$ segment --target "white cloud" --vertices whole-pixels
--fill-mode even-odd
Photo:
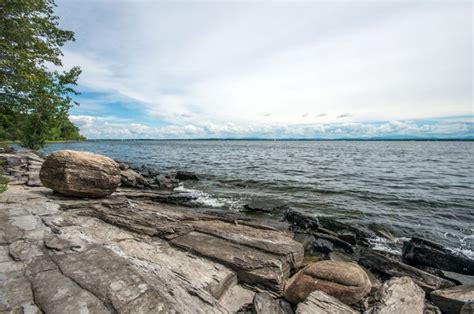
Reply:
[[[76,31],[77,42],[67,46],[65,57],[67,66],[79,64],[83,69],[80,85],[90,90],[110,93],[116,98],[139,103],[149,116],[179,126],[179,130],[171,128],[165,131],[197,135],[203,132],[234,132],[237,128],[244,133],[258,125],[257,131],[305,123],[355,122],[411,119],[472,114],[472,4],[468,3],[340,3],[189,3],[149,2],[87,3],[59,1],[63,25]],[[118,132],[140,132],[138,126]],[[386,124],[385,129],[401,127],[394,124]],[[281,132],[294,132],[284,128]]]
[[[464,134],[474,130],[474,119],[449,120],[436,123],[432,121],[392,121],[373,123],[347,122],[343,123],[282,125],[237,125],[232,123],[218,124],[207,122],[196,124],[171,125],[158,127],[152,127],[111,116],[105,117],[78,115],[72,115],[71,120],[80,128],[82,133],[91,139],[114,138],[151,138],[155,139],[170,138],[178,139],[183,138],[215,138],[222,137],[233,138],[250,137],[273,138],[333,138],[337,136],[348,137],[408,136],[446,136]]]

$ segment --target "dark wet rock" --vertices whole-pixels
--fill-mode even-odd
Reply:
[[[444,270],[455,272],[467,275],[474,275],[474,260],[462,255],[455,254],[442,246],[438,244],[428,240],[416,237],[414,237],[409,241],[404,243],[403,248],[403,257],[406,262],[413,265],[425,265],[438,268]]]
[[[377,302],[376,306],[370,309],[367,313],[376,314],[390,314],[394,313],[415,314],[419,314],[423,313],[425,305],[425,292],[409,277],[394,277],[382,285],[376,296]]]
[[[197,175],[193,172],[187,171],[178,171],[175,176],[175,178],[182,181],[187,180],[198,181],[199,179]]]
[[[440,271],[441,273],[441,277],[445,278],[458,284],[458,285],[473,284],[474,284],[474,276],[471,276],[457,273],[453,272],[445,271]]]
[[[153,201],[162,203],[178,205],[193,208],[201,206],[199,205],[201,204],[197,203],[197,198],[196,196],[183,193],[175,193],[171,194],[166,194],[156,195],[152,197]]]
[[[342,240],[352,245],[356,245],[357,243],[357,239],[354,233],[348,232],[341,232],[337,234],[337,237]]]
[[[281,202],[272,200],[262,199],[255,199],[244,205],[244,209],[248,211],[255,212],[262,212],[271,213],[277,211],[282,211],[288,209],[287,205]]]
[[[334,236],[327,234],[314,232],[310,233],[305,233],[295,232],[295,239],[304,245],[306,255],[320,255],[317,253],[324,253],[326,254],[334,250],[334,248],[340,248],[345,251],[349,253],[353,253],[354,249],[352,245]]]
[[[306,300],[298,304],[296,311],[296,314],[354,314],[359,313],[350,307],[343,303],[337,299],[323,292],[324,291],[315,290],[308,296]]]
[[[147,178],[153,178],[159,175],[160,175],[160,171],[153,167],[151,166],[143,165],[139,167],[131,167],[131,168],[142,175]]]
[[[121,176],[121,185],[125,187],[144,188],[147,184],[147,183],[145,179],[142,175],[135,171],[131,169],[126,169],[128,170],[121,170],[120,174]]]
[[[265,292],[256,293],[253,300],[252,313],[255,314],[286,314],[286,312],[280,307],[280,303],[269,294]]]
[[[286,314],[294,314],[294,311],[290,303],[287,301],[283,299],[280,299],[279,301],[280,307],[283,311]]]
[[[334,251],[329,254],[329,259],[333,261],[350,262],[355,262],[353,258],[349,255],[346,254],[342,252],[336,251]]]
[[[127,163],[126,163],[122,161],[116,160],[117,164],[118,162],[119,168],[121,171],[125,171],[131,168],[130,167]]]
[[[328,254],[334,250],[334,246],[333,243],[324,239],[323,239],[320,238],[315,240],[314,245],[315,250]]]
[[[48,187],[62,194],[66,195],[84,197],[103,197],[108,195],[115,191],[121,180],[119,167],[117,163],[108,157],[90,153],[64,150],[53,153],[48,156],[42,166],[40,173],[40,178],[44,186]]]
[[[470,314],[474,313],[474,300],[470,300],[472,301],[468,301],[462,308],[460,312],[460,314]]]
[[[430,293],[430,298],[436,306],[437,306],[445,313],[450,314],[461,313],[462,308],[470,301],[474,301],[474,285],[472,284],[470,285],[462,285],[440,290],[437,290]]]
[[[326,234],[335,238],[338,238],[345,243],[349,243],[344,239],[349,239],[350,242],[365,246],[369,246],[370,244],[369,239],[373,238],[376,236],[374,232],[366,228],[353,226],[349,224],[340,222],[333,218],[320,216],[316,217],[305,214],[291,209],[286,212],[285,217],[292,225],[294,230],[301,230],[313,233],[319,233]]]
[[[360,250],[358,263],[372,271],[388,278],[393,277],[400,277],[407,276],[411,278],[421,287],[428,292],[442,288],[451,287],[455,285],[452,282],[403,263],[391,257],[386,256],[384,253],[368,249]]]
[[[156,175],[156,176],[149,180],[150,182],[151,180],[150,186],[155,189],[165,189],[170,190],[175,188],[179,186],[179,181],[169,176],[161,175]]]
[[[304,301],[314,290],[320,290],[336,298],[346,304],[353,304],[359,301],[368,294],[371,288],[371,283],[365,271],[356,264],[352,263],[329,261],[322,261],[310,265],[306,267],[293,276],[287,283],[285,290],[285,298],[292,303],[298,303]]]
[[[317,230],[320,225],[318,220],[317,217],[315,217],[304,214],[292,209],[289,209],[285,214],[285,218],[294,226],[296,226],[304,230]]]

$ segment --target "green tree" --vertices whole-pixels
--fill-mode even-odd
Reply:
[[[77,94],[74,87],[81,72],[80,68],[74,67],[67,71],[58,71],[62,66],[61,58],[62,53],[60,48],[68,41],[74,41],[74,32],[60,29],[58,25],[59,17],[54,14],[55,0],[0,0],[0,136],[7,136],[11,139],[20,139],[24,146],[35,149],[42,147],[49,138],[53,129],[60,127],[62,121],[67,120],[67,115],[70,108],[77,103],[72,100],[72,96]]]

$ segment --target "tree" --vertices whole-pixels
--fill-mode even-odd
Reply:
[[[51,134],[52,129],[59,127],[64,120],[68,120],[68,113],[70,108],[78,103],[73,101],[71,96],[79,94],[73,89],[81,72],[80,67],[74,67],[67,71],[60,72],[62,52],[60,48],[68,41],[74,41],[74,32],[60,29],[58,25],[59,17],[54,15],[55,0],[0,0],[0,136],[6,136],[20,139],[24,146],[35,149],[42,147]]]

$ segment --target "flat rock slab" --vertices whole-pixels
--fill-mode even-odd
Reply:
[[[296,314],[354,314],[359,313],[337,299],[324,293],[324,292],[317,290],[312,292],[304,302],[298,304],[296,311]]]
[[[55,269],[38,273],[31,278],[32,286],[36,301],[44,312],[50,314],[77,313],[113,313],[113,309],[109,309],[104,303],[88,291],[83,289],[73,281],[61,274],[59,270]]]
[[[438,277],[414,267],[408,265],[386,256],[382,253],[371,250],[364,250],[360,252],[360,256],[358,262],[369,269],[381,274],[396,277],[400,277],[407,276],[411,278],[421,287],[427,292],[430,292],[437,289],[451,287],[455,284],[445,279]]]
[[[197,231],[225,239],[232,242],[261,250],[268,253],[280,255],[286,257],[288,261],[293,267],[301,265],[304,255],[304,250],[301,244],[293,239],[292,234],[274,230],[266,229],[240,224],[226,222],[219,220],[198,220],[190,223]]]
[[[192,232],[188,234],[181,236],[170,241],[173,245],[200,255],[223,264],[229,267],[235,271],[240,280],[251,285],[260,285],[280,294],[282,293],[284,283],[290,272],[290,265],[286,259],[279,256],[227,241],[227,240],[198,232]]]
[[[446,289],[439,290],[431,292],[430,297],[433,302],[444,312],[449,314],[460,313],[462,308],[470,301],[474,301],[474,284],[470,284],[466,285],[462,285]]]
[[[86,251],[74,254],[56,254],[51,257],[58,266],[62,274],[70,278],[84,289],[91,292],[109,308],[122,313],[141,312],[146,313],[150,312],[163,313],[170,310],[169,302],[156,291],[150,288],[143,278],[122,258],[121,258],[108,249],[98,245],[91,245]],[[134,304],[139,307],[134,308],[132,304]]]

